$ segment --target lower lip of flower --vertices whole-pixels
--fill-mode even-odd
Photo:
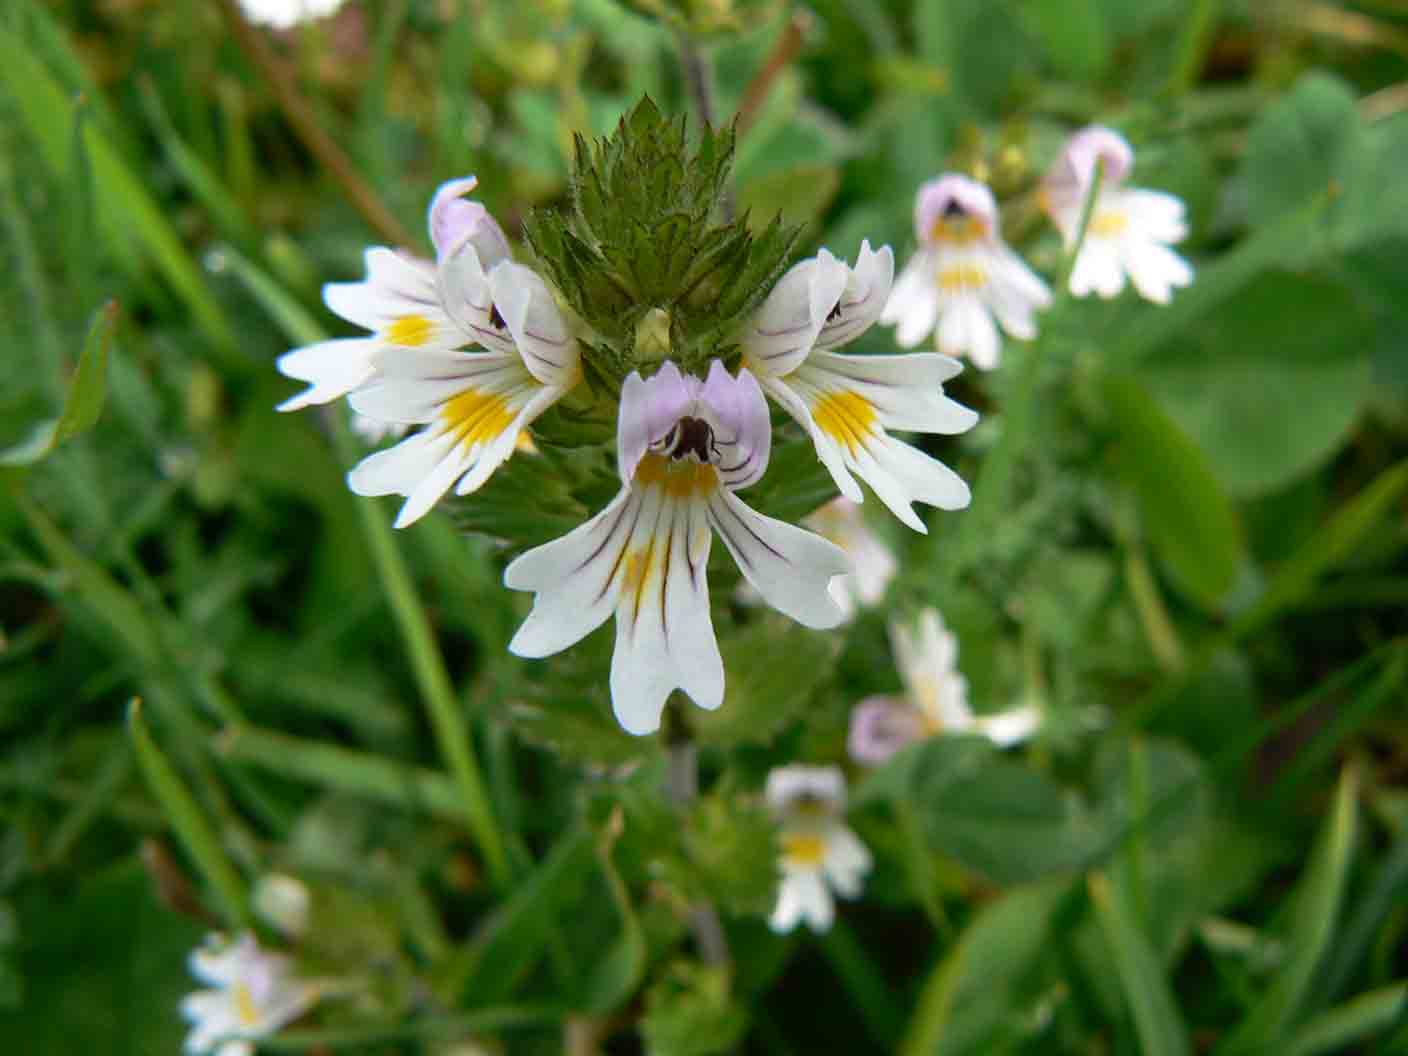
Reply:
[[[642,458],[635,472],[635,482],[643,486],[661,486],[666,494],[674,498],[686,498],[710,494],[716,487],[718,482],[717,472],[712,465],[690,459],[672,460],[653,451]]]
[[[981,289],[986,283],[986,275],[983,268],[970,264],[962,264],[940,269],[938,273],[938,287],[946,293],[956,293],[970,289],[974,290]]]
[[[818,401],[812,412],[817,425],[829,436],[853,452],[864,446],[864,441],[872,432],[878,416],[873,405],[864,397],[852,391],[840,391],[827,394]]]

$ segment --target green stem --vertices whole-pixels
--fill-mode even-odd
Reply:
[[[431,624],[417,595],[405,562],[379,504],[360,500],[354,505],[394,617],[406,645],[416,680],[426,705],[436,741],[463,799],[470,824],[496,886],[505,890],[511,878],[504,845],[473,750],[469,730],[433,634]],[[329,417],[336,453],[343,464],[351,464],[357,457],[356,445],[342,416],[335,411]]]
[[[1044,341],[1029,346],[1020,364],[1003,417],[1003,429],[996,445],[984,462],[975,486],[972,507],[961,519],[947,568],[949,584],[956,583],[972,561],[981,543],[991,535],[990,525],[1006,500],[1011,479],[1019,458],[1025,448],[1032,424],[1032,409],[1043,359]],[[1068,298],[1069,279],[1084,242],[1103,181],[1103,161],[1098,161],[1084,201],[1075,237],[1062,263],[1056,293],[1058,301]]]

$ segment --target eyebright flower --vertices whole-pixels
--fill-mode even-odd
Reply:
[[[900,274],[881,315],[882,324],[897,324],[896,341],[903,348],[915,347],[934,331],[937,350],[954,357],[967,353],[979,369],[990,370],[999,364],[1001,340],[993,318],[1011,336],[1028,341],[1036,336],[1035,311],[1051,305],[1050,290],[1001,239],[995,198],[985,185],[961,175],[949,173],[921,185],[916,197],[914,220],[919,249]]]
[[[277,364],[284,374],[313,383],[309,389],[279,406],[284,411],[347,396],[354,410],[367,419],[393,426],[425,425],[396,446],[369,456],[349,473],[348,486],[359,495],[401,494],[408,497],[395,523],[400,528],[422,517],[452,486],[460,496],[476,491],[513,452],[525,428],[578,382],[581,375],[579,349],[546,283],[531,270],[510,260],[503,232],[481,204],[461,199],[477,182],[471,177],[442,185],[432,202],[428,223],[437,258],[433,265],[381,247],[367,251],[368,280],[324,287],[325,301],[341,316],[372,331],[374,336],[324,342],[285,354]],[[465,351],[472,344],[484,351]]]
[[[893,437],[886,429],[945,434],[960,434],[977,423],[976,413],[944,396],[941,384],[961,371],[960,365],[949,357],[933,354],[845,356],[830,351],[858,337],[877,320],[888,297],[893,276],[893,255],[888,245],[876,253],[864,242],[854,270],[823,248],[816,257],[798,263],[781,278],[745,328],[742,338],[743,365],[757,376],[763,388],[807,430],[842,495],[858,503],[864,499],[856,477],[863,478],[892,512],[911,528],[924,533],[927,529],[911,505],[918,501],[945,509],[961,509],[971,501],[968,485],[943,463]]]
[[[669,692],[679,687],[704,709],[718,708],[724,693],[724,672],[711,621],[706,570],[713,530],[718,533],[746,578],[769,604],[810,628],[831,628],[843,620],[827,589],[832,578],[848,569],[843,551],[816,535],[753,511],[733,493],[759,480],[769,460],[771,436],[767,406],[756,381],[746,369],[733,376],[715,359],[705,381],[684,375],[668,360],[649,381],[632,372],[622,387],[616,446],[622,491],[603,511],[569,534],[525,553],[507,567],[504,580],[508,588],[535,592],[534,608],[509,645],[520,657],[546,657],[574,644],[615,613],[616,637],[610,680],[613,709],[624,730],[637,735],[656,730]]]
[[[844,822],[845,780],[839,768],[794,765],[775,769],[768,776],[764,797],[779,821],[782,876],[777,903],[768,923],[775,932],[791,931],[803,919],[817,933],[829,929],[835,917],[832,891],[844,898],[857,898],[873,859],[866,848]]]
[[[295,977],[289,957],[261,950],[252,934],[244,933],[231,943],[213,935],[190,955],[190,970],[199,980],[214,987],[189,994],[181,1003],[182,1015],[193,1025],[183,1047],[191,1056],[213,1051],[219,1056],[252,1056],[255,1040],[269,1036],[310,1009],[321,998],[321,985]]]
[[[287,30],[299,24],[327,17],[337,12],[346,0],[238,0],[246,19],[253,23],[267,25],[276,30]]]
[[[1068,251],[1076,239],[1083,205],[1094,177],[1097,162],[1102,162],[1102,182],[1094,202],[1086,236],[1071,273],[1069,287],[1074,296],[1084,297],[1094,290],[1101,298],[1112,299],[1123,290],[1126,274],[1143,298],[1162,305],[1170,301],[1173,289],[1190,285],[1194,274],[1190,264],[1167,246],[1183,241],[1188,232],[1183,201],[1171,194],[1122,186],[1134,164],[1133,150],[1123,137],[1108,128],[1093,125],[1073,135],[1042,182],[1040,203],[1060,232]]]
[[[906,691],[905,698],[877,696],[862,701],[853,712],[849,736],[850,753],[857,761],[878,766],[911,742],[941,733],[979,733],[1003,748],[1028,738],[1039,725],[1040,715],[1036,708],[1024,707],[993,715],[975,716],[968,703],[968,680],[957,670],[958,640],[944,627],[939,612],[929,607],[920,613],[913,631],[897,621],[890,625],[892,647]]]
[[[881,538],[867,526],[861,507],[845,497],[838,496],[803,519],[802,524],[839,546],[850,560],[849,572],[832,580],[830,593],[849,621],[859,607],[876,605],[881,601],[898,567],[894,555]]]

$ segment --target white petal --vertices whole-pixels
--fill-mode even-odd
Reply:
[[[539,387],[515,354],[505,355],[495,352],[443,351],[431,352],[389,350],[375,357],[376,378],[350,395],[349,402],[356,412],[384,422],[411,424],[430,422],[440,419],[447,403],[471,390],[508,396],[530,387],[535,390]]]
[[[794,265],[777,283],[744,329],[741,342],[744,354],[744,362],[761,381],[788,374],[806,359],[831,312],[845,291],[850,278],[850,268],[823,248],[817,256]]]
[[[888,434],[884,434],[861,454],[854,468],[871,486],[884,503],[904,519],[900,511],[902,503],[919,502],[946,510],[966,509],[971,500],[971,492],[964,479],[942,462]],[[892,481],[897,490],[893,497],[887,495],[886,488]],[[883,477],[890,478],[882,483],[875,476],[873,469],[878,469]],[[863,466],[861,460],[868,458],[871,466]]]
[[[1141,234],[1152,240],[1167,243],[1176,243],[1184,239],[1188,233],[1184,203],[1174,195],[1164,192],[1140,189],[1129,189],[1123,192],[1124,207],[1131,222]]]
[[[254,1056],[255,1046],[251,1041],[238,1039],[224,1042],[217,1051],[216,1056]]]
[[[817,870],[791,871],[784,874],[779,889],[778,902],[768,924],[774,932],[783,933],[791,930],[803,919],[816,931],[824,931],[831,925],[834,913],[833,901]]]
[[[722,489],[709,498],[709,517],[743,574],[770,605],[808,627],[823,629],[839,626],[844,617],[827,590],[832,577],[847,571],[848,563],[844,551],[815,534],[755,512],[732,493]]]
[[[942,390],[943,383],[961,372],[962,365],[953,358],[933,353],[915,353],[899,355],[846,355],[817,351],[795,377],[819,392],[854,392],[870,403],[884,426],[900,430],[953,435],[965,432],[976,424],[978,416],[974,411],[946,397]]]
[[[897,278],[879,320],[886,325],[900,324],[896,338],[901,347],[911,347],[924,339],[932,328],[937,308],[937,289],[934,272],[934,258],[931,250],[923,248],[916,252]]]
[[[844,808],[846,796],[845,776],[838,766],[808,766],[797,763],[772,769],[767,776],[764,796],[768,806],[776,813],[787,813],[800,799],[820,801],[838,811]]]
[[[967,354],[979,369],[991,369],[996,363],[1000,341],[987,308],[975,290],[948,298],[943,308],[938,331],[938,345],[941,352],[951,356]]]
[[[819,459],[831,474],[841,494],[848,499],[857,503],[863,502],[863,493],[847,466],[841,449],[817,424],[804,400],[784,381],[776,379],[766,379],[763,383],[766,390],[807,432],[812,439]]]
[[[504,584],[511,589],[535,592],[533,609],[508,646],[510,651],[520,657],[537,658],[552,655],[582,639],[603,623],[615,609],[620,589],[623,556],[641,511],[640,495],[625,487],[603,511],[568,534],[526,552],[509,564],[504,573]]]
[[[1128,238],[1122,245],[1122,256],[1131,281],[1142,296],[1153,303],[1166,304],[1171,300],[1173,289],[1188,286],[1193,278],[1192,269],[1182,257],[1164,245]]]
[[[434,266],[430,263],[384,247],[374,247],[366,251],[367,278],[362,282],[326,284],[323,289],[324,301],[331,310],[346,320],[371,331],[381,331],[396,320],[410,315],[426,319],[436,331],[456,329],[441,305]]]
[[[1124,286],[1125,278],[1116,247],[1106,239],[1087,237],[1076,260],[1070,278],[1069,286],[1071,293],[1078,297],[1085,297],[1093,290],[1103,299],[1112,299],[1120,293]]]
[[[860,894],[864,876],[871,869],[872,859],[868,850],[848,827],[839,823],[828,831],[826,839],[826,856],[823,866],[826,876],[839,895],[848,898],[855,898]]]
[[[1029,738],[1039,726],[1041,717],[1040,712],[1035,708],[1030,706],[995,714],[979,716],[974,720],[974,728],[990,739],[995,744],[1001,747],[1005,747],[1016,744]]]
[[[309,388],[279,404],[277,410],[290,411],[316,404],[324,404],[343,396],[365,382],[372,374],[373,356],[382,345],[378,338],[347,338],[322,342],[289,351],[276,361],[277,368],[284,376],[311,383]]]
[[[577,345],[546,283],[532,270],[511,261],[504,261],[495,268],[490,277],[492,296],[529,371],[543,384],[569,390],[580,378],[580,359]]]
[[[821,349],[840,347],[859,337],[878,320],[889,298],[894,272],[893,252],[888,245],[877,251],[871,249],[868,241],[863,241],[855,267],[850,269],[846,286],[817,336],[814,348]]]
[[[640,532],[625,556],[624,581],[617,608],[617,633],[611,673],[612,708],[625,731],[639,736],[657,730],[668,695],[678,687],[700,706],[712,710],[723,702],[724,670],[711,622],[706,570],[711,537],[702,498],[675,499],[667,496],[659,506],[658,520],[641,542]]]

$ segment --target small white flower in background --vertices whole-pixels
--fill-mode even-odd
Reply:
[[[1132,148],[1122,136],[1106,127],[1091,126],[1073,135],[1042,182],[1040,204],[1061,233],[1067,251],[1075,244],[1083,205],[1100,162],[1102,178],[1083,243],[1071,273],[1069,287],[1074,296],[1083,297],[1093,291],[1106,300],[1117,296],[1124,287],[1126,274],[1142,297],[1157,304],[1168,304],[1173,290],[1191,284],[1194,269],[1168,246],[1182,241],[1188,232],[1183,201],[1168,193],[1123,186],[1135,162]]]
[[[327,17],[335,13],[344,4],[345,0],[238,0],[246,19],[252,23],[266,25],[277,30],[287,30],[299,24]]]
[[[579,349],[546,283],[536,273],[510,260],[504,233],[479,203],[462,200],[477,182],[471,177],[442,185],[432,202],[428,223],[438,258],[432,265],[381,247],[367,251],[369,277],[364,283],[330,284],[323,293],[329,306],[341,316],[374,332],[372,337],[324,342],[288,353],[277,363],[283,374],[312,382],[312,387],[279,406],[289,411],[347,395],[354,411],[372,421],[395,427],[426,426],[395,446],[368,456],[347,475],[350,490],[364,496],[399,494],[408,497],[394,524],[402,528],[421,517],[453,487],[459,496],[474,492],[515,451],[527,426],[581,380]],[[464,351],[467,345],[480,345],[485,351]]]
[[[802,520],[802,524],[839,546],[845,553],[851,565],[848,573],[833,580],[829,591],[848,620],[859,607],[876,605],[881,601],[898,568],[894,556],[881,538],[867,526],[861,506],[843,497],[837,497]]]
[[[843,619],[828,590],[831,579],[847,570],[846,556],[834,545],[808,531],[756,513],[733,493],[760,480],[770,459],[771,429],[766,403],[755,379],[746,369],[733,376],[715,359],[706,381],[684,375],[669,360],[647,381],[635,372],[623,384],[616,441],[621,492],[603,511],[569,534],[522,554],[505,570],[504,583],[512,589],[535,592],[533,609],[509,645],[513,654],[533,658],[550,656],[579,641],[615,613],[616,637],[610,680],[613,709],[624,730],[639,735],[657,730],[668,694],[679,687],[704,709],[718,708],[724,695],[724,671],[711,620],[706,569],[713,531],[718,533],[746,578],[769,604],[810,628],[831,628]]]
[[[834,893],[845,898],[857,897],[872,863],[871,854],[844,822],[846,790],[844,777],[839,768],[792,765],[772,770],[768,777],[764,796],[779,823],[782,874],[777,903],[768,924],[776,932],[788,932],[803,920],[817,933],[827,930],[834,920]]]
[[[883,324],[897,325],[896,340],[901,347],[914,347],[934,332],[937,350],[951,356],[968,355],[978,369],[991,370],[999,364],[1001,343],[997,323],[1012,337],[1028,341],[1036,336],[1035,311],[1051,305],[1050,290],[1000,238],[996,201],[986,185],[952,172],[923,184],[917,193],[913,219],[920,248],[900,274],[880,316]]]
[[[192,1056],[213,1051],[218,1056],[250,1056],[254,1051],[254,1041],[271,1035],[312,1007],[322,995],[321,985],[295,977],[289,957],[261,950],[252,934],[244,933],[232,942],[213,935],[190,955],[190,969],[197,979],[214,987],[189,994],[181,1003],[181,1013],[192,1025],[183,1049]]]
[[[302,936],[307,929],[311,908],[311,898],[306,886],[294,877],[280,873],[270,873],[261,877],[254,890],[252,901],[255,912],[264,920],[288,938],[295,939]]]
[[[864,499],[856,477],[866,481],[883,503],[909,527],[924,533],[927,529],[912,507],[914,501],[952,510],[967,507],[971,496],[966,482],[944,464],[889,434],[888,429],[941,434],[961,434],[976,424],[977,414],[943,395],[942,384],[962,370],[956,360],[936,354],[880,355],[841,355],[830,351],[858,337],[877,320],[889,295],[893,276],[893,255],[888,245],[876,253],[864,242],[854,270],[823,248],[816,257],[798,263],[781,278],[745,328],[741,339],[744,366],[757,376],[764,389],[806,429],[842,495],[858,503]]]
[[[890,625],[892,647],[907,694],[902,698],[881,696],[864,699],[853,712],[849,734],[849,749],[858,762],[880,765],[909,743],[940,733],[978,733],[1004,748],[1031,737],[1040,723],[1040,711],[1029,706],[991,715],[975,716],[968,703],[968,681],[957,669],[958,645],[956,637],[944,627],[939,613],[933,607],[922,610],[913,629],[895,621]]]

